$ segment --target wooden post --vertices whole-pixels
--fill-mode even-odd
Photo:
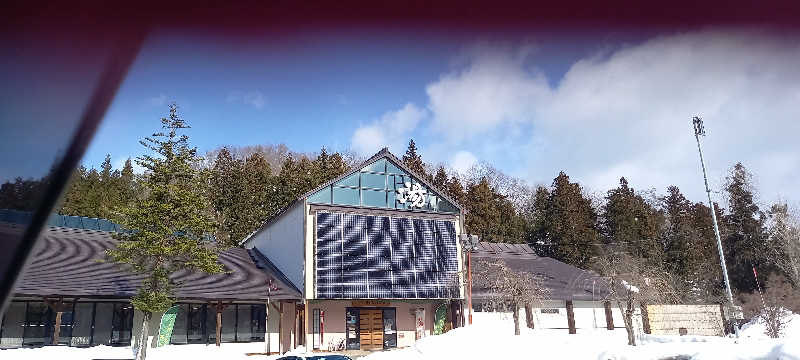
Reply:
[[[569,334],[576,334],[576,330],[574,314],[573,303],[571,300],[566,301],[567,318],[568,322]]]
[[[279,317],[278,338],[278,343],[279,341],[278,352],[282,354],[282,326],[283,306],[283,302],[282,300],[279,304],[280,308],[279,309]]]
[[[614,328],[613,315],[610,301],[605,301],[603,302],[605,313],[607,330],[614,330]]]
[[[60,330],[63,312],[67,309],[67,306],[65,305],[63,297],[59,297],[57,301],[52,300],[45,297],[43,300],[50,309],[56,313],[55,323],[53,331],[52,344],[54,345],[58,345],[60,338]],[[77,299],[72,300],[76,301]]]
[[[469,310],[468,319],[468,324],[472,326],[472,288],[471,265],[471,251],[467,251],[467,271],[468,279],[467,283],[468,289],[468,312]]]
[[[225,304],[218,300],[217,303],[212,305],[216,311],[216,339],[215,343],[218,348],[221,344],[221,339],[222,317],[222,313],[224,309],[232,303]]]
[[[266,351],[266,355],[269,356],[271,349],[271,339],[269,331],[270,309],[271,304],[270,302],[270,298],[268,295],[267,300],[267,302],[265,308],[265,329]]]
[[[643,330],[645,334],[651,334],[651,329],[649,321],[649,314],[647,309],[647,305],[644,303],[640,303],[640,307],[642,315]]]

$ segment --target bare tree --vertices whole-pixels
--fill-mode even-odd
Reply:
[[[601,274],[608,291],[606,299],[616,304],[622,314],[628,338],[628,345],[636,346],[636,338],[634,330],[634,314],[637,306],[645,305],[649,303],[675,303],[679,299],[678,294],[673,285],[673,281],[669,273],[661,269],[649,265],[642,259],[633,257],[618,246],[610,245],[605,247],[595,261],[596,270]]]
[[[796,289],[782,276],[773,274],[768,277],[763,294],[755,293],[741,295],[742,306],[746,316],[757,319],[764,322],[765,328],[765,334],[773,338],[778,338],[782,336],[785,329],[791,318],[790,315],[794,312],[800,311],[800,290]]]
[[[542,280],[539,276],[526,272],[512,270],[501,260],[481,260],[476,261],[473,267],[473,285],[485,290],[488,296],[486,306],[495,309],[512,309],[516,336],[520,334],[519,317],[519,306],[534,304],[540,304],[549,298],[549,292],[542,284]]]
[[[795,287],[800,288],[800,218],[794,209],[789,208],[786,203],[780,203],[772,206],[769,212],[769,216],[770,256],[772,261],[782,272]]]

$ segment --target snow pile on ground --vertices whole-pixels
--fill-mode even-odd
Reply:
[[[477,359],[486,358],[554,358],[613,360],[634,359],[776,359],[800,359],[800,342],[787,340],[771,340],[749,339],[737,341],[733,338],[682,336],[643,336],[639,347],[626,346],[626,339],[617,333],[600,330],[573,335],[524,329],[521,336],[513,336],[513,329],[502,330],[487,326],[472,326],[453,330],[443,335],[424,338],[411,347],[386,352],[374,353],[360,359],[367,360],[409,360],[461,358]]]
[[[770,338],[765,334],[766,325],[763,319],[759,316],[742,326],[740,333],[740,337],[745,338],[766,339]],[[782,337],[788,339],[796,339],[800,342],[800,314],[794,314],[787,310],[786,311],[783,320],[786,325],[782,332]]]

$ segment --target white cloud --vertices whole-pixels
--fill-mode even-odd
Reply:
[[[403,149],[410,133],[416,128],[418,123],[426,116],[426,111],[417,107],[412,103],[408,103],[401,109],[385,113],[378,119],[369,124],[359,127],[354,133],[351,139],[351,146],[353,150],[362,155],[371,155],[384,147],[389,147],[395,151]]]
[[[449,165],[455,170],[460,173],[466,173],[470,168],[478,163],[477,157],[468,151],[462,150],[455,153],[450,160]]]
[[[789,187],[800,174],[800,146],[796,136],[800,131],[800,72],[796,67],[800,55],[800,42],[795,38],[754,30],[708,30],[657,37],[640,44],[582,59],[575,63],[555,87],[549,85],[524,53],[507,48],[483,48],[479,54],[471,54],[463,67],[448,73],[427,86],[432,129],[451,141],[451,146],[468,147],[479,157],[499,165],[512,173],[523,173],[533,183],[549,183],[559,170],[565,170],[573,178],[596,190],[605,190],[617,185],[620,176],[626,176],[636,188],[655,187],[662,191],[667,185],[676,184],[694,200],[702,200],[702,181],[690,120],[693,115],[704,117],[709,136],[703,142],[712,185],[718,189],[727,169],[737,161],[742,161],[758,178],[764,201],[773,201],[778,193],[792,200],[800,199],[800,191]],[[522,134],[527,140],[521,143],[512,137]]]
[[[166,104],[167,100],[167,96],[163,94],[160,94],[160,95],[153,97],[147,99],[147,103],[152,106],[161,106]]]
[[[253,91],[247,92],[235,91],[230,93],[229,93],[226,99],[227,103],[240,103],[252,106],[257,109],[261,109],[265,106],[266,102],[266,98],[262,92],[258,91]]]

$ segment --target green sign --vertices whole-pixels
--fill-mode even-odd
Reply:
[[[434,335],[438,335],[444,333],[446,321],[446,317],[447,307],[444,303],[437,308],[435,312],[434,331]]]
[[[170,341],[174,326],[175,321],[179,311],[179,306],[174,306],[165,311],[161,319],[158,339],[156,347],[167,345]]]

